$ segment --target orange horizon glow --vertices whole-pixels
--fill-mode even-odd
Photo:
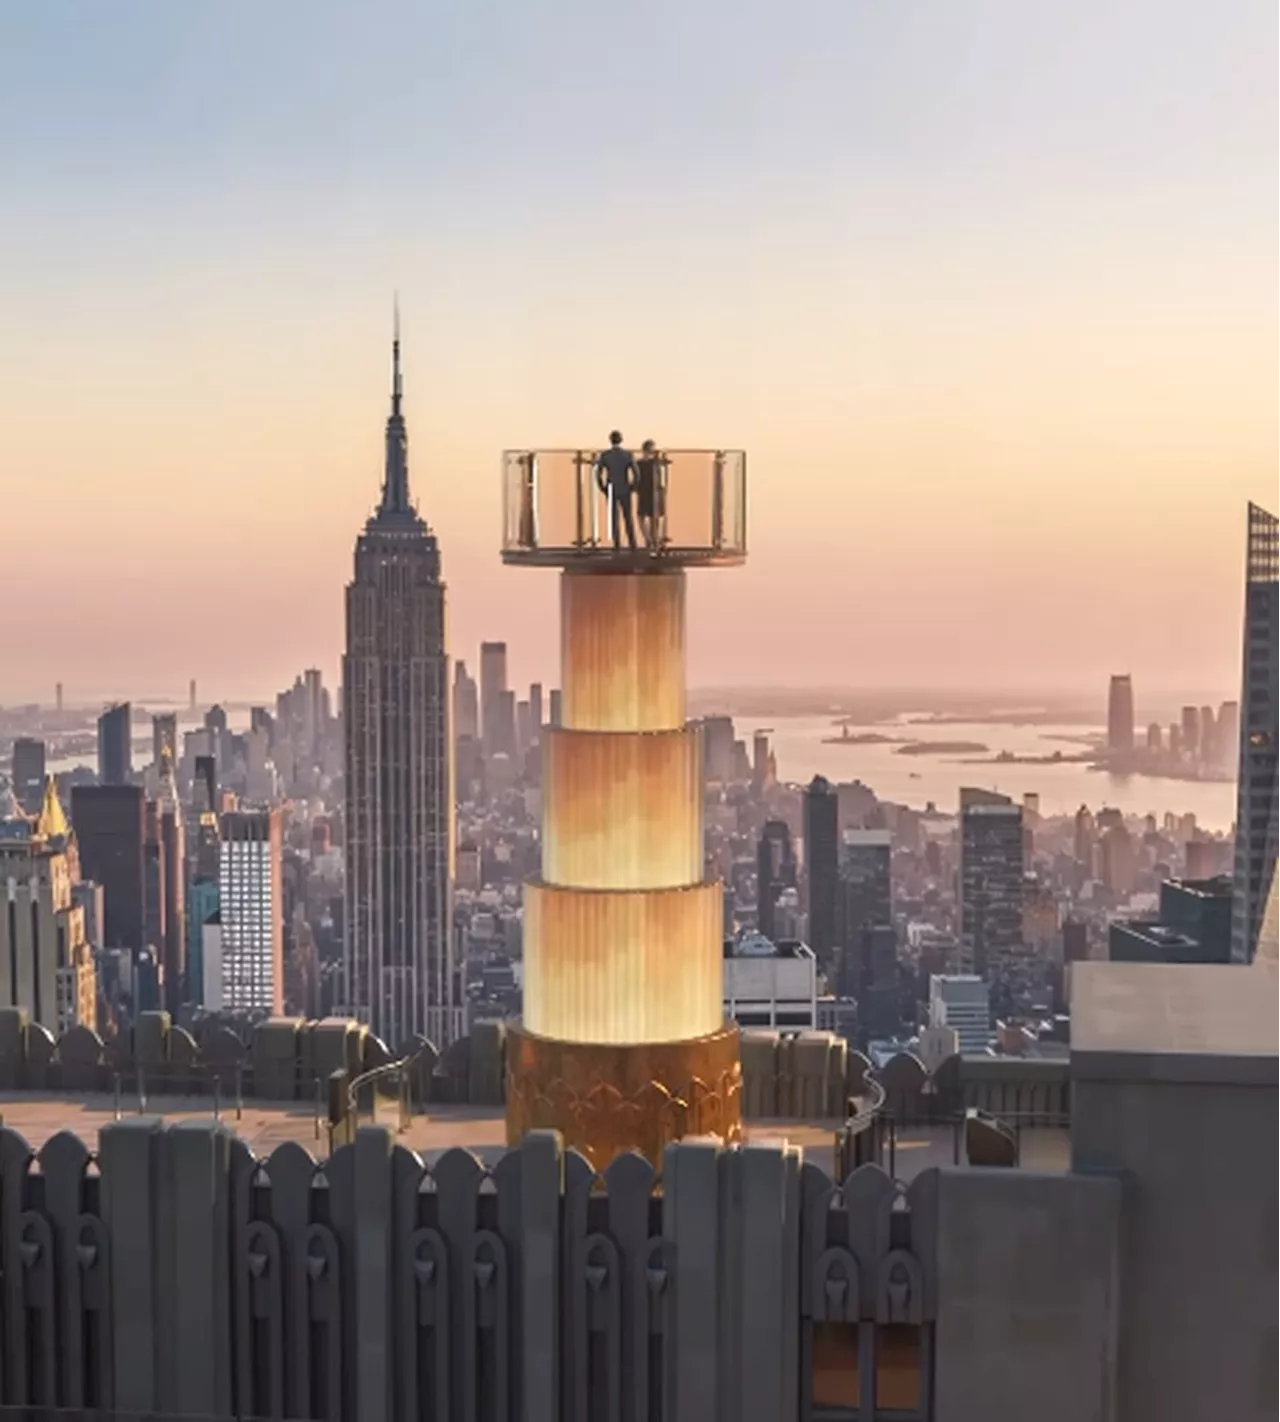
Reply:
[[[267,11],[214,33],[196,12],[141,0],[137,23],[89,16],[61,28],[40,6],[11,18],[0,124],[7,193],[0,266],[0,471],[10,532],[0,566],[0,703],[149,693],[260,700],[311,664],[335,681],[354,538],[378,495],[393,290],[401,291],[411,488],[441,543],[452,653],[473,663],[481,639],[507,640],[514,683],[555,679],[555,578],[501,566],[500,453],[506,447],[597,445],[610,427],[672,447],[744,447],[748,456],[748,566],[733,576],[695,575],[688,650],[691,685],[1069,688],[1100,702],[1110,672],[1132,671],[1140,693],[1238,686],[1245,502],[1278,503],[1275,9],[1138,2],[1117,14],[1052,3],[1017,10],[986,0],[907,11],[814,0],[807,21],[754,6],[733,14],[657,0],[643,22],[556,0],[536,20],[502,0],[428,20],[393,0],[395,33],[319,6],[304,25]],[[662,85],[662,104],[591,104],[563,76],[587,72],[605,53]]]

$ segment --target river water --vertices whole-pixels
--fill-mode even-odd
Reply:
[[[833,781],[862,780],[882,799],[923,809],[931,800],[940,811],[955,813],[961,787],[978,786],[1020,798],[1029,792],[1039,795],[1042,815],[1071,815],[1084,803],[1095,811],[1107,805],[1133,816],[1194,813],[1198,824],[1209,831],[1227,832],[1235,817],[1235,784],[1115,774],[1091,769],[1086,763],[1044,764],[963,764],[1007,751],[1016,755],[1074,755],[1087,749],[1079,740],[1102,729],[1086,726],[908,722],[905,717],[891,723],[849,727],[849,734],[874,733],[922,742],[975,742],[989,747],[986,752],[901,755],[897,744],[824,744],[824,737],[840,736],[842,729],[827,716],[786,717],[770,719],[735,717],[736,733],[749,739],[757,729],[769,730],[780,780],[802,784],[818,773]]]

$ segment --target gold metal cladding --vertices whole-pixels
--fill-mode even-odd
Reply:
[[[664,1146],[687,1135],[715,1135],[728,1145],[741,1139],[741,1076],[738,1029],[731,1025],[692,1040],[631,1046],[555,1041],[533,1034],[520,1023],[507,1025],[507,1143],[516,1146],[530,1129],[552,1128],[561,1132],[566,1146],[583,1152],[598,1172],[620,1153],[637,1150],[660,1169]]]
[[[683,730],[634,734],[553,729],[543,731],[542,770],[543,819],[542,878],[558,886],[600,889],[650,889],[697,884],[704,872],[700,727],[687,725]]]
[[[685,722],[685,573],[678,571],[655,573],[597,573],[565,571],[561,577],[561,609],[563,724],[570,729],[606,731],[680,730]]]
[[[600,891],[563,888],[536,881],[524,885],[523,960],[524,1022],[529,1030],[546,1037],[579,1042],[640,1043],[699,1037],[717,1029],[723,1019],[723,953],[722,888],[718,881],[675,889],[639,891]]]

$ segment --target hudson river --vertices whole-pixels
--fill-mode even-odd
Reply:
[[[966,760],[988,759],[1005,750],[1016,755],[1051,756],[1056,750],[1069,757],[1088,750],[1081,740],[1095,729],[1087,726],[898,721],[849,727],[849,735],[878,734],[904,741],[981,743],[989,748],[984,752],[899,755],[899,744],[824,744],[824,738],[842,734],[829,716],[760,718],[735,716],[736,733],[749,741],[755,729],[770,729],[780,780],[804,783],[819,773],[834,781],[862,780],[882,799],[922,809],[931,800],[940,811],[956,813],[961,786],[980,786],[1020,798],[1028,791],[1039,795],[1042,815],[1072,815],[1083,802],[1095,811],[1110,805],[1131,816],[1195,813],[1198,824],[1209,831],[1229,831],[1235,812],[1235,783],[1115,775],[1090,769],[1086,763],[1042,764],[964,764]]]

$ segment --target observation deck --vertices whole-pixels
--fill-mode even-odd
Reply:
[[[506,564],[607,572],[640,572],[680,568],[734,566],[744,562],[746,554],[746,456],[742,450],[658,450],[650,456],[633,450],[638,467],[627,494],[618,499],[597,471],[600,449],[507,450],[503,456],[503,559]]]

